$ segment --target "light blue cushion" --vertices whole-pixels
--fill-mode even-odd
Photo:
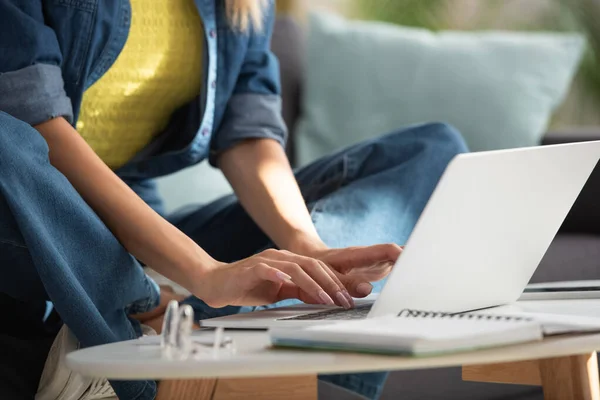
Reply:
[[[565,97],[580,60],[585,44],[584,39],[576,34],[497,32],[449,32],[434,33],[422,29],[408,28],[373,22],[349,21],[334,15],[316,14],[311,16],[308,51],[307,78],[303,101],[303,117],[299,125],[298,142],[300,163],[305,163],[341,147],[412,124],[433,121],[450,123],[460,130],[473,151],[537,145],[548,124],[552,112]]]

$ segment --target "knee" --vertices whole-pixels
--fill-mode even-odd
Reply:
[[[439,154],[445,154],[452,157],[458,154],[468,152],[468,148],[460,132],[455,127],[446,123],[437,122],[420,125],[416,134],[424,139],[432,150]]]
[[[467,146],[462,136],[458,130],[449,124],[443,123],[431,123],[420,126],[420,132],[415,132],[422,141],[422,155],[430,171],[438,170],[442,173],[454,157],[462,153],[468,152]]]
[[[462,153],[468,152],[468,148],[460,132],[450,124],[438,122],[429,123],[411,126],[387,135],[382,138],[386,145],[405,147],[415,147],[422,150],[427,150],[440,154],[448,154],[452,156]]]
[[[445,169],[448,163],[457,155],[468,151],[467,145],[458,130],[449,124],[443,123],[428,123],[426,124],[416,125],[390,134],[384,137],[380,143],[386,152],[394,152],[394,154],[403,154],[405,157],[396,157],[400,161],[409,159],[417,159],[426,165],[429,171],[437,167],[441,170]]]

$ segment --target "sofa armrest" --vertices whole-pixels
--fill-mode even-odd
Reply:
[[[567,233],[583,233],[600,235],[600,164],[595,168],[561,227],[560,232]],[[581,128],[565,130],[560,130],[547,133],[542,140],[543,145],[557,144],[588,141],[596,140],[600,140],[600,127],[593,127],[589,128]]]

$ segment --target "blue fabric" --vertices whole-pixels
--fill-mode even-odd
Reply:
[[[243,33],[229,27],[223,0],[195,0],[205,34],[204,60],[202,92],[198,97],[174,114],[167,128],[145,149],[117,173],[125,179],[145,179],[171,173],[206,159],[210,154],[212,164],[219,153],[241,140],[249,138],[272,138],[284,145],[287,131],[281,115],[279,69],[277,59],[269,49],[274,20],[274,2],[269,0],[263,30]],[[116,60],[127,39],[131,17],[129,0],[90,0],[68,1],[44,0],[0,0],[0,50],[11,57],[0,57],[0,110],[33,125],[62,114],[75,126],[79,112],[84,91],[102,76]]]
[[[129,312],[149,310],[158,305],[159,295],[156,285],[144,274],[142,267],[124,248],[61,173],[49,163],[47,144],[41,135],[29,125],[6,114],[0,112],[0,292],[27,304],[44,304],[48,300],[52,301],[57,312],[85,347],[136,338],[141,334],[139,324],[128,317]],[[112,382],[115,389],[121,399],[152,399],[156,391],[156,383],[152,381],[136,382]]]
[[[134,338],[141,334],[138,323],[128,317],[128,313],[145,311],[155,307],[158,301],[158,288],[144,273],[142,267],[122,246],[64,177],[49,164],[47,146],[41,135],[27,124],[0,111],[0,292],[26,304],[38,305],[45,310],[46,301],[52,301],[54,308],[85,347]],[[462,138],[451,128],[442,124],[417,126],[357,145],[320,160],[295,172],[319,234],[331,246],[363,245],[384,242],[404,243],[447,164],[454,155],[466,150]],[[224,261],[234,261],[251,255],[273,245],[231,195],[185,214],[174,215],[170,220],[215,258]],[[320,378],[375,399],[380,394],[386,373],[325,376]],[[112,381],[113,387],[121,399],[154,399],[157,384],[152,381]],[[215,310],[194,298],[187,301],[194,305],[198,319],[238,312],[250,312],[251,308],[229,307]],[[154,187],[143,181],[129,181],[134,190],[150,202],[156,201]]]
[[[72,120],[72,105],[63,89],[61,71],[58,66],[46,64],[36,64],[14,72],[6,72],[0,76],[0,100],[0,110],[31,124],[35,125],[56,117],[63,116],[68,120]],[[51,107],[46,106],[51,103]]]

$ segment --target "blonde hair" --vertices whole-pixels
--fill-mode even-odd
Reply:
[[[263,12],[267,4],[267,0],[225,0],[226,4],[226,11],[229,22],[232,27],[242,32],[247,32],[251,26],[256,31],[262,30],[264,24],[263,19]]]

